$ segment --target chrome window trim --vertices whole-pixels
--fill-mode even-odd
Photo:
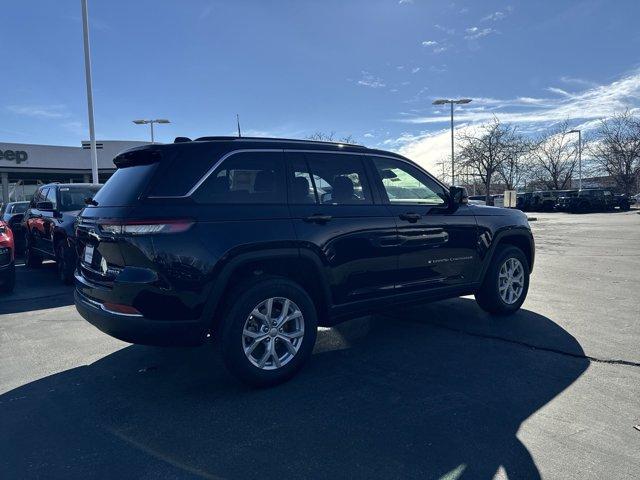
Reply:
[[[438,184],[447,192],[450,190],[441,182],[413,161],[399,157],[375,153],[365,152],[338,151],[330,150],[308,149],[292,149],[288,148],[272,149],[249,148],[245,149],[239,149],[228,152],[221,157],[194,185],[185,195],[159,196],[148,196],[149,199],[166,199],[189,198],[196,192],[215,170],[217,170],[225,160],[234,155],[242,153],[256,152],[263,153],[314,153],[363,156],[368,158],[375,157],[386,158],[402,162],[416,168]]]

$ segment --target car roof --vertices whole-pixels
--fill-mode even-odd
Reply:
[[[407,159],[401,155],[392,152],[376,149],[372,149],[362,145],[349,143],[318,141],[314,140],[281,138],[259,137],[206,136],[191,140],[184,137],[178,137],[174,143],[168,144],[153,144],[136,147],[122,152],[118,156],[128,152],[144,150],[159,150],[179,148],[190,145],[210,143],[227,150],[260,148],[265,149],[295,149],[360,153],[374,154],[394,157],[401,159]]]

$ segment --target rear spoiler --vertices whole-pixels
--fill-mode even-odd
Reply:
[[[162,156],[160,150],[149,148],[148,145],[131,149],[121,153],[116,156],[113,161],[117,168],[122,168],[137,165],[143,165],[161,162]]]

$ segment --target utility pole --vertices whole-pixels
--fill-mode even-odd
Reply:
[[[455,185],[455,165],[454,142],[454,104],[458,105],[461,104],[466,104],[471,103],[472,99],[465,98],[461,99],[454,100],[450,99],[438,99],[432,102],[433,105],[439,105],[450,104],[451,109],[450,112],[451,136],[451,174],[452,176],[451,181],[451,185]]]
[[[90,145],[91,155],[92,182],[95,184],[99,183],[98,173],[97,150],[95,136],[94,113],[93,105],[92,82],[89,36],[88,9],[87,4],[87,0],[81,0],[82,11],[83,33],[84,56],[88,114],[89,120]]]

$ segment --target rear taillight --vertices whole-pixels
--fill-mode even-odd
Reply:
[[[100,232],[116,235],[148,235],[174,233],[183,232],[191,228],[194,222],[189,219],[154,219],[150,220],[136,220],[118,221],[104,220],[99,223]]]

